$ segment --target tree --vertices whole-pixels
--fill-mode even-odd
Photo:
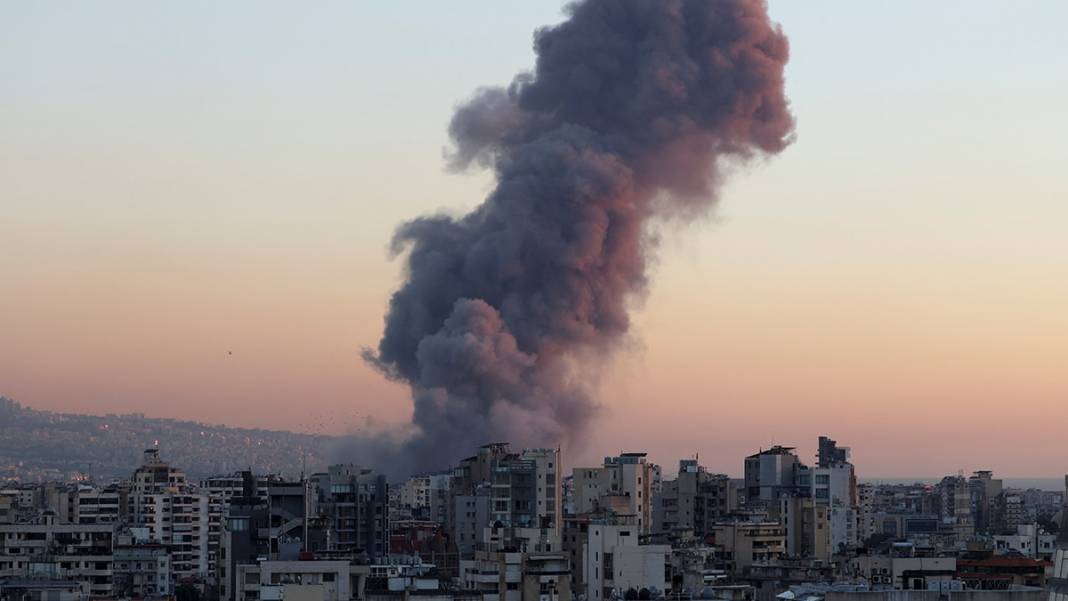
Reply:
[[[634,588],[630,588],[625,591],[624,596],[625,601],[638,601],[639,592]]]
[[[176,601],[200,601],[200,592],[198,588],[192,584],[184,583],[186,584],[181,584],[176,587],[175,592]]]
[[[1060,526],[1054,518],[1056,516],[1042,515],[1037,518],[1038,525],[1049,534],[1056,534],[1060,531]]]

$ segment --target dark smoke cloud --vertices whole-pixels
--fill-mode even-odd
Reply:
[[[518,445],[571,445],[580,442],[596,412],[587,369],[616,346],[628,329],[627,301],[647,286],[645,221],[659,214],[698,215],[713,204],[724,161],[735,163],[781,151],[791,142],[794,123],[783,89],[783,69],[788,57],[788,42],[760,0],[587,0],[569,5],[567,21],[535,32],[537,60],[533,73],[518,76],[508,88],[485,88],[457,110],[449,129],[454,144],[449,163],[458,170],[473,164],[493,168],[498,185],[478,208],[463,217],[425,216],[401,225],[393,240],[394,252],[408,251],[405,284],[392,296],[382,339],[365,357],[384,373],[411,386],[414,399],[413,429],[405,440],[386,435],[350,442],[367,460],[397,472],[446,467],[484,442],[510,441]]]

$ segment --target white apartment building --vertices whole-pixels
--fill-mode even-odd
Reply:
[[[617,597],[622,598],[627,589],[639,590],[643,588],[665,591],[669,584],[666,580],[666,565],[670,563],[671,545],[639,545],[640,532],[636,524],[606,524],[590,523],[585,533],[585,542],[580,541],[583,582],[577,583],[589,601],[596,601]]]
[[[1052,559],[1056,550],[1057,536],[1040,530],[1036,524],[1018,525],[1016,534],[999,534],[993,536],[994,552],[999,555],[1010,554],[1019,554],[1034,559]]]
[[[170,545],[172,549],[172,573],[175,580],[190,578],[204,580],[210,575],[209,543],[211,528],[211,497],[188,485],[185,473],[161,460],[157,449],[147,449],[144,454],[143,465],[136,470],[132,478],[128,504],[131,526],[147,528],[149,542]]]

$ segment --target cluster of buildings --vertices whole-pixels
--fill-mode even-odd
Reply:
[[[86,415],[37,410],[0,395],[0,482],[101,481],[125,478],[143,450],[165,441],[168,457],[189,474],[205,475],[231,472],[250,467],[264,473],[276,473],[304,463],[313,471],[324,469],[327,463],[325,457],[332,439],[321,435],[257,429],[233,428],[190,421],[148,417],[139,413],[96,415]]]
[[[391,483],[372,470],[349,463],[290,480],[246,471],[192,482],[151,448],[131,477],[102,486],[85,482],[24,485],[0,489],[0,601],[66,601],[123,598],[248,601],[381,601],[417,597],[432,601],[604,601],[622,599],[715,599],[737,601],[1068,601],[1068,537],[1057,538],[1065,513],[1065,493],[1011,490],[987,471],[947,477],[934,484],[861,484],[846,449],[820,436],[815,464],[807,465],[791,447],[775,446],[744,458],[742,479],[711,472],[696,458],[680,460],[675,473],[666,473],[643,453],[621,453],[593,466],[564,468],[559,449],[513,449],[506,443],[486,444],[450,470]]]

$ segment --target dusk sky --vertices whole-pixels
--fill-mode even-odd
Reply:
[[[88,413],[131,412],[232,425],[343,433],[406,423],[412,413],[409,392],[363,364],[360,349],[378,343],[388,298],[401,281],[401,263],[387,254],[395,225],[429,211],[460,213],[478,204],[492,185],[489,173],[449,174],[443,157],[451,112],[480,86],[502,84],[533,64],[532,31],[562,19],[560,2],[490,2],[152,3],[130,1],[102,3],[0,3],[0,394],[35,408]],[[778,156],[733,174],[713,215],[692,224],[655,223],[661,238],[648,297],[634,300],[632,339],[600,379],[602,413],[586,446],[571,453],[572,465],[624,451],[646,450],[668,469],[695,452],[710,469],[739,474],[743,456],[776,443],[798,447],[808,460],[821,433],[852,447],[859,476],[931,476],[983,468],[1011,476],[1055,476],[1068,471],[1062,447],[1068,415],[1068,150],[1068,47],[1063,42],[1065,2],[782,2],[769,5],[792,44],[785,88],[797,121],[797,141]]]

